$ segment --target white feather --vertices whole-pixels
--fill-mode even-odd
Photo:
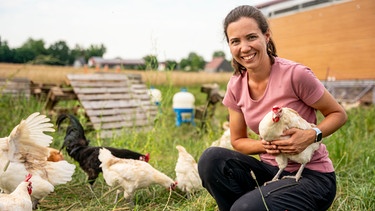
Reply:
[[[262,139],[266,141],[270,141],[289,138],[282,135],[285,130],[292,128],[297,128],[305,130],[310,129],[315,125],[308,122],[304,119],[294,110],[290,108],[282,107],[280,113],[280,118],[278,122],[273,121],[274,112],[272,110],[264,116],[259,125],[259,134]],[[299,180],[304,167],[311,159],[314,153],[319,147],[319,143],[314,143],[309,145],[305,150],[298,154],[294,155],[287,154],[281,153],[277,155],[275,159],[278,164],[279,168],[278,172],[273,179],[273,181],[278,179],[278,178],[282,172],[286,167],[288,163],[288,159],[301,164],[301,166],[295,177],[297,181]]]

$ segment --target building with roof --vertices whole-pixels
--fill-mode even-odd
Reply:
[[[325,80],[332,77],[337,80],[348,79],[375,79],[375,71],[373,71],[373,59],[375,55],[375,1],[370,0],[274,0],[262,4],[256,5],[268,18],[270,24],[272,36],[275,42],[278,56],[301,63],[310,67],[320,80]]]
[[[96,67],[101,68],[106,67],[111,68],[115,68],[132,69],[139,69],[136,67],[140,66],[144,66],[145,65],[145,61],[142,59],[122,59],[118,58],[114,59],[105,59],[101,57],[91,57],[88,62],[88,66],[91,67]]]
[[[211,61],[206,64],[204,70],[206,72],[231,72],[233,71],[233,67],[232,67],[230,62],[228,61],[223,57],[214,57]]]

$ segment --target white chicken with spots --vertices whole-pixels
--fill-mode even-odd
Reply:
[[[106,148],[102,148],[99,152],[99,159],[101,163],[100,167],[102,168],[103,173],[103,177],[105,181],[109,186],[114,187],[119,186],[123,189],[124,193],[124,197],[126,201],[131,203],[132,198],[135,191],[139,189],[149,187],[150,185],[157,184],[162,186],[170,190],[174,190],[176,186],[176,182],[168,176],[153,167],[148,163],[140,160],[119,158],[112,155],[110,151]],[[119,191],[117,191],[115,202],[117,202]]]
[[[0,194],[0,210],[3,211],[31,211],[32,209],[32,203],[30,195],[32,192],[32,183],[29,179],[33,176],[30,174],[28,174],[25,180],[21,182],[13,192],[9,194]]]
[[[294,110],[290,108],[274,106],[271,111],[264,116],[259,125],[259,134],[261,138],[266,141],[270,141],[289,138],[289,136],[282,136],[283,132],[288,129],[293,128],[297,128],[305,130],[308,129],[312,129],[315,125],[308,122],[304,119]],[[281,174],[286,167],[288,163],[288,159],[301,164],[299,169],[295,176],[287,176],[287,178],[294,178],[298,181],[306,164],[310,161],[315,151],[319,148],[320,142],[316,142],[308,146],[305,150],[298,154],[293,155],[281,153],[277,155],[275,159],[278,164],[279,169],[277,173],[272,180],[273,181],[278,180]]]
[[[176,175],[177,187],[188,194],[188,196],[197,191],[201,189],[202,189],[202,182],[199,176],[198,172],[197,163],[192,155],[188,153],[184,147],[180,145],[177,145],[176,148],[178,150],[179,154],[178,159],[176,163],[175,169]]]
[[[50,123],[50,119],[45,116],[37,112],[32,114],[25,120],[21,120],[20,124],[13,129],[8,137],[0,138],[0,188],[6,193],[12,193],[23,180],[24,182],[24,176],[30,173],[33,175],[30,180],[34,185],[33,191],[31,197],[33,204],[33,209],[36,209],[40,199],[41,199],[54,191],[54,185],[64,184],[71,180],[75,169],[75,165],[71,164],[64,160],[53,162],[47,161],[50,154],[49,146],[52,141],[52,137],[43,132],[54,132],[53,124]]]

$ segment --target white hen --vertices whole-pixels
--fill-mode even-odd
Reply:
[[[259,133],[261,138],[266,141],[271,141],[281,139],[286,139],[290,137],[281,136],[285,130],[292,128],[307,129],[312,129],[315,125],[308,122],[304,119],[294,110],[290,108],[274,106],[271,111],[264,116],[259,125]],[[300,153],[295,155],[285,154],[281,153],[276,156],[276,161],[278,164],[279,170],[272,180],[273,181],[277,180],[282,172],[286,167],[288,163],[288,159],[301,164],[301,166],[295,176],[287,176],[287,178],[294,178],[298,181],[306,164],[310,161],[314,153],[319,147],[320,142],[317,142],[310,145],[303,151]]]
[[[9,194],[0,194],[0,210],[3,211],[31,211],[32,209],[32,203],[30,195],[32,192],[32,182],[28,180],[32,177],[30,173],[29,175],[27,175],[25,180],[21,182],[13,192]]]
[[[109,150],[103,148],[99,150],[99,155],[98,157],[101,162],[100,166],[102,169],[103,177],[108,185],[112,187],[120,186],[124,191],[124,197],[126,201],[131,202],[133,194],[137,189],[145,188],[153,184],[158,184],[170,190],[175,188],[176,184],[172,179],[163,173],[153,167],[148,163],[143,161],[131,159],[124,159],[113,156]],[[115,202],[117,202],[119,192],[117,192]]]
[[[176,149],[178,150],[179,154],[178,160],[177,160],[175,168],[177,185],[178,188],[190,195],[191,194],[196,191],[201,189],[202,187],[202,182],[199,176],[198,172],[197,163],[191,154],[189,154],[183,146],[177,144]]]
[[[53,162],[46,161],[49,155],[49,151],[48,147],[52,141],[52,137],[48,135],[44,134],[44,132],[54,132],[53,125],[47,117],[36,112],[30,115],[26,120],[22,120],[12,131],[8,137],[0,138],[0,171],[1,175],[0,180],[0,187],[5,193],[9,193],[15,190],[20,183],[24,180],[24,175],[31,173],[33,176],[30,181],[35,185],[31,196],[33,203],[33,208],[36,209],[39,200],[54,191],[54,185],[64,184],[71,180],[75,169],[75,165],[71,164],[64,160]],[[9,162],[9,166],[5,165]]]

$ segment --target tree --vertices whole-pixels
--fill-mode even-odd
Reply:
[[[226,55],[225,54],[223,51],[215,51],[213,54],[213,58],[222,57],[224,57],[224,59]]]
[[[47,55],[47,50],[45,48],[45,44],[43,40],[35,40],[31,38],[30,38],[20,47],[23,48],[28,49],[32,51],[33,52],[35,56],[40,55]]]
[[[187,59],[183,58],[182,60],[181,58],[180,64],[179,62],[180,68],[181,70],[190,71],[191,69],[190,61]]]
[[[85,59],[85,64],[88,60],[85,55],[86,53],[85,49],[77,44],[76,44],[74,49],[73,49],[70,51],[69,64],[73,64],[76,59],[81,59],[81,57],[84,61]]]
[[[177,67],[178,63],[174,60],[166,60],[165,63],[166,67],[165,65],[166,70],[175,70]]]
[[[26,63],[31,61],[36,58],[35,52],[31,49],[27,48],[24,48],[20,47],[22,48],[17,48],[14,50],[14,54],[13,61],[15,63]]]
[[[70,50],[68,46],[65,41],[58,41],[53,44],[51,44],[49,48],[47,50],[49,56],[51,56],[51,60],[53,58],[57,59],[55,64],[62,65],[69,65],[71,60],[70,56]]]
[[[45,44],[43,40],[35,40],[31,38],[30,38],[19,48],[15,49],[14,60],[14,62],[19,63],[24,63],[29,62],[35,59],[36,59],[37,56],[42,55],[47,55],[47,51],[44,46]]]
[[[0,62],[13,62],[14,56],[14,51],[9,48],[7,41],[2,42],[0,39]]]
[[[106,49],[105,47],[102,43],[99,47],[99,45],[94,45],[92,44],[86,51],[85,56],[86,62],[89,58],[94,57],[103,57],[104,53],[105,55]]]
[[[156,56],[152,55],[148,55],[143,58],[145,62],[146,67],[144,68],[147,70],[157,70],[158,68],[158,60]]]
[[[202,56],[200,56],[193,52],[189,53],[189,54],[187,59],[182,59],[180,63],[180,68],[186,71],[198,71],[203,70],[206,62],[204,60]]]

